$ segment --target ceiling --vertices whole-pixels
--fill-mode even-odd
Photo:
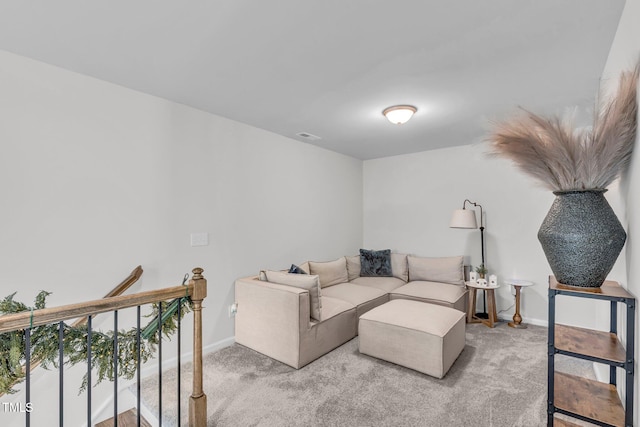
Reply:
[[[446,0],[330,0],[316,1],[286,0],[270,1],[250,0],[121,0],[99,1],[73,0],[2,1],[0,5],[0,49],[151,94],[361,159],[369,159],[472,143],[482,139],[490,120],[506,116],[519,105],[539,113],[559,112],[563,107],[592,105],[625,0]],[[383,109],[394,104],[412,104],[419,110],[406,125],[391,125],[381,114]],[[295,135],[301,131],[322,137],[314,142]]]

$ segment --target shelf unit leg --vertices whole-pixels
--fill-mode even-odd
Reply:
[[[618,312],[617,308],[618,306],[616,301],[610,301],[610,332],[617,335],[617,326]],[[617,385],[617,370],[615,366],[610,366],[609,379],[609,383],[615,386]]]
[[[553,422],[555,409],[554,402],[554,391],[555,369],[554,361],[555,351],[554,341],[555,327],[555,292],[549,288],[548,302],[549,306],[548,317],[549,315],[548,340],[548,389],[547,410],[548,414],[547,423],[547,427],[553,427],[554,421]]]
[[[634,398],[634,360],[635,338],[635,300],[627,300],[626,337],[626,349],[625,372],[625,426],[633,426]]]

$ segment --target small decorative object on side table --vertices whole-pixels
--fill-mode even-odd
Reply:
[[[521,323],[522,322],[522,318],[520,314],[520,309],[521,287],[528,287],[534,285],[534,283],[530,281],[515,279],[506,279],[504,283],[514,287],[515,291],[516,304],[515,307],[515,313],[513,317],[513,321],[508,323],[509,326],[515,328],[525,329],[528,327],[526,325]]]
[[[469,298],[469,302],[467,314],[467,323],[482,323],[489,327],[493,328],[498,321],[497,314],[495,296],[495,289],[499,289],[499,285],[493,286],[486,285],[484,286],[478,283],[472,282],[464,282],[470,291]],[[488,309],[487,319],[480,318],[475,314],[476,302],[476,294],[478,290],[482,290],[486,291],[486,297]]]
[[[469,281],[474,282],[476,282],[478,278],[478,274],[474,271],[473,270],[469,272]]]

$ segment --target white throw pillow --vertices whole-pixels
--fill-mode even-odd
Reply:
[[[407,283],[409,279],[409,273],[407,259],[407,255],[398,253],[391,253],[391,260],[392,274],[393,276],[402,280]]]
[[[348,280],[351,281],[359,277],[360,277],[361,264],[360,261],[360,255],[353,256],[345,256],[348,275]]]
[[[342,257],[334,261],[326,262],[309,262],[310,274],[319,275],[321,287],[325,287],[341,283],[348,282],[348,275],[346,261],[345,257]]]
[[[297,265],[303,270],[308,273],[310,273],[310,270],[309,263],[305,261],[305,262]]]
[[[321,301],[321,289],[318,275],[296,274],[278,271],[266,270],[265,273],[267,281],[278,284],[292,286],[308,290],[310,295],[310,317],[318,321],[321,321],[321,311],[322,306]]]
[[[415,280],[449,283],[459,285],[464,285],[463,256],[435,258],[418,257],[408,256],[407,259],[408,263],[409,277],[410,282]]]

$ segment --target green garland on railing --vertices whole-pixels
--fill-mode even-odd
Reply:
[[[0,334],[0,393],[7,394],[15,393],[13,386],[25,379],[22,364],[26,359],[25,348],[25,330],[17,330],[11,332]],[[59,362],[58,323],[31,327],[31,360],[40,362],[43,367],[48,369],[52,365],[57,368]],[[96,385],[106,379],[113,380],[114,350],[114,331],[103,332],[96,330],[92,330],[91,350],[92,354],[91,368],[97,372]],[[118,331],[118,376],[128,379],[134,378],[137,366],[137,328]],[[87,361],[87,325],[72,327],[64,323],[64,335],[63,344],[65,359],[64,364],[71,366]],[[191,300],[185,296],[169,302],[162,302],[162,333],[168,339],[177,331],[178,306],[181,306],[181,318],[187,312],[191,311]],[[140,346],[140,355],[141,363],[145,362],[155,353],[158,342],[158,324],[159,304],[153,304],[152,313],[145,317],[153,317],[150,323],[141,331]],[[36,296],[33,308],[14,300],[15,293],[4,298],[0,303],[0,314],[9,314],[46,308],[46,299],[50,292],[42,291]],[[88,388],[86,373],[80,388],[80,393]]]

